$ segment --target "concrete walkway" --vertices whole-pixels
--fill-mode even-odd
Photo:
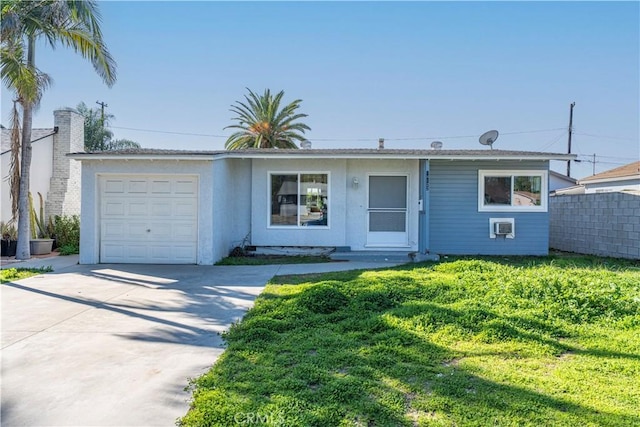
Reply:
[[[32,267],[52,265],[55,272],[1,285],[2,309],[2,426],[170,426],[187,411],[190,394],[184,390],[189,378],[197,377],[208,369],[225,349],[219,334],[244,315],[269,279],[275,275],[378,268],[397,264],[390,262],[339,262],[322,264],[251,266],[90,265],[76,265],[77,258],[57,257],[64,260],[35,260],[3,267]]]
[[[56,272],[78,264],[78,260],[79,256],[77,255],[61,256],[59,255],[47,257],[32,257],[30,260],[20,261],[13,259],[2,259],[0,268],[4,269],[11,268],[43,268],[50,267]]]

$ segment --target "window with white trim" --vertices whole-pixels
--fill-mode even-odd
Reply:
[[[480,170],[478,184],[478,211],[498,212],[502,211],[547,212],[547,196],[548,190],[547,171],[518,170],[514,171],[496,170]]]
[[[293,227],[308,226],[317,227],[328,226],[329,196],[329,173],[278,173],[269,173],[270,204],[269,227]]]

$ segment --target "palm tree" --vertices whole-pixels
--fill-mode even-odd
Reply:
[[[1,32],[2,44],[1,73],[3,82],[11,89],[15,91],[17,102],[22,106],[22,123],[19,195],[18,210],[18,243],[16,259],[30,259],[29,238],[29,175],[31,160],[31,135],[33,111],[38,105],[40,98],[50,81],[46,75],[38,70],[35,65],[35,52],[36,40],[45,39],[53,49],[58,43],[71,48],[85,58],[91,61],[96,71],[109,87],[115,83],[115,63],[104,43],[100,27],[101,19],[96,0],[78,1],[48,0],[32,1],[2,0]]]
[[[140,144],[132,140],[125,138],[110,140],[107,146],[107,150],[115,150],[134,149],[141,148]]]
[[[238,115],[232,119],[238,123],[224,128],[240,129],[230,136],[225,143],[225,148],[232,150],[254,148],[298,148],[295,142],[305,140],[303,134],[311,128],[303,123],[295,121],[308,115],[295,112],[299,107],[302,100],[298,99],[280,109],[280,103],[285,91],[278,92],[274,97],[268,88],[260,97],[247,88],[249,95],[245,95],[246,103],[238,102],[229,109]]]

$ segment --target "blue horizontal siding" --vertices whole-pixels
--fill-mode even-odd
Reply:
[[[548,255],[549,239],[549,212],[478,212],[478,171],[482,169],[497,170],[548,170],[548,161],[518,161],[514,162],[500,161],[438,161],[430,160],[429,217],[429,249],[432,253],[467,255]],[[515,218],[515,239],[506,239],[500,237],[493,239],[489,237],[489,218]]]

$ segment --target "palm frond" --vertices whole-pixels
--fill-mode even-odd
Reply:
[[[24,46],[21,41],[15,40],[4,40],[0,49],[1,78],[6,87],[15,89],[21,101],[34,105],[38,104],[45,90],[49,88],[53,80],[45,73],[33,66],[28,66],[25,56]]]
[[[245,102],[237,101],[229,110],[236,115],[231,120],[235,123],[224,128],[239,129],[228,138],[225,144],[225,148],[231,150],[253,148],[298,148],[296,141],[305,141],[304,133],[312,128],[298,120],[308,116],[306,114],[296,113],[302,100],[298,99],[282,107],[281,106],[284,90],[273,95],[269,89],[265,89],[261,96],[247,88],[248,94],[244,96]]]
[[[68,29],[64,28],[59,29],[56,36],[60,43],[72,49],[86,59],[90,60],[96,72],[103,80],[107,86],[112,87],[116,80],[116,65],[114,60],[101,38],[81,27],[73,27]]]
[[[11,204],[11,208],[12,222],[17,218],[19,197],[20,193],[20,155],[21,149],[20,116],[17,105],[19,101],[14,101],[11,116],[12,127],[11,132],[11,155],[9,173],[9,181]]]

